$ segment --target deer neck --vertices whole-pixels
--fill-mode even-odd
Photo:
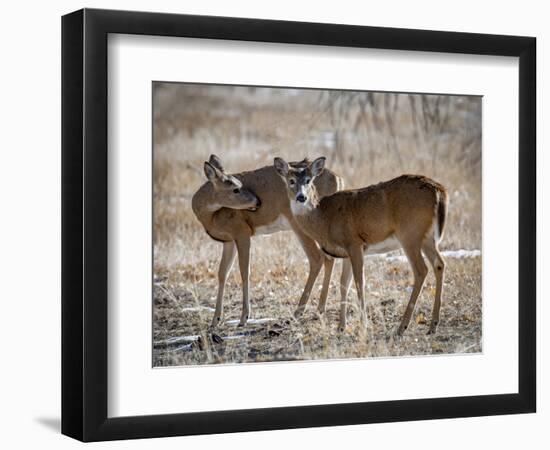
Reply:
[[[192,198],[192,208],[195,215],[206,230],[212,228],[215,215],[223,206],[218,205],[213,202],[212,188],[209,183],[204,184]]]
[[[320,200],[317,192],[313,191],[308,202],[306,204],[291,200],[291,208],[293,215],[298,223],[304,230],[309,235],[314,238],[318,238],[319,233],[322,233],[323,225],[323,214],[320,205]]]

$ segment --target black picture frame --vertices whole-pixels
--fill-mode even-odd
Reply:
[[[62,17],[62,433],[83,441],[92,441],[342,425],[536,412],[536,58],[536,38],[526,37],[402,29],[234,18],[84,9]],[[200,38],[384,49],[509,56],[519,57],[519,289],[518,293],[519,329],[519,392],[505,394],[306,406],[108,418],[107,343],[107,193],[107,38],[109,33]]]

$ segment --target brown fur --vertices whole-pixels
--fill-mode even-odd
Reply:
[[[382,242],[391,237],[397,239],[404,251],[412,267],[415,281],[409,302],[397,333],[402,334],[408,326],[414,307],[427,273],[427,269],[422,252],[427,256],[434,269],[436,280],[436,295],[430,332],[434,333],[438,323],[443,284],[444,262],[437,247],[444,228],[448,197],[445,188],[434,180],[418,175],[404,175],[385,182],[359,189],[340,191],[320,199],[315,186],[316,177],[324,173],[324,158],[318,158],[307,166],[306,172],[296,170],[278,157],[273,163],[279,175],[286,183],[295,219],[304,232],[318,243],[325,253],[334,257],[345,258],[341,287],[342,303],[340,317],[340,329],[345,327],[345,306],[348,286],[353,272],[363,317],[366,319],[363,288],[363,256],[368,247]]]
[[[327,197],[322,198],[318,207],[313,214],[306,216],[296,216],[298,223],[303,226],[304,230],[329,252],[340,257],[346,257],[346,249],[351,245],[359,243],[369,246],[383,241],[392,235],[414,238],[423,240],[433,224],[434,212],[434,204],[447,205],[445,200],[438,202],[438,192],[446,200],[446,189],[442,185],[426,177],[413,175],[404,175],[397,178],[361,189],[340,191]],[[442,229],[444,224],[444,211],[438,215],[438,228]]]
[[[224,243],[223,251],[218,274],[218,294],[212,326],[216,326],[221,321],[223,294],[226,279],[235,257],[235,247],[238,253],[240,270],[243,282],[243,309],[239,325],[245,325],[250,315],[248,296],[249,259],[251,239],[261,227],[271,225],[282,215],[288,222],[289,226],[296,234],[309,260],[310,272],[299,304],[298,313],[308,300],[313,286],[321,267],[325,262],[325,274],[319,309],[324,309],[333,263],[325,258],[315,242],[300,230],[291,212],[284,182],[279,177],[273,166],[266,166],[256,170],[229,175],[242,183],[242,188],[255,195],[261,202],[261,206],[255,211],[240,209],[235,204],[235,199],[231,197],[232,208],[225,207],[221,203],[225,195],[229,199],[232,195],[231,188],[221,196],[216,191],[217,180],[207,182],[194,194],[192,201],[192,209],[208,235],[213,239]],[[323,175],[317,178],[316,187],[321,196],[334,193],[342,183],[341,179],[328,169]],[[219,158],[212,155],[207,164],[216,168],[222,176],[226,176]],[[309,162],[305,160],[293,164],[294,167],[305,167]],[[213,203],[219,203],[219,207],[212,208]]]
[[[222,208],[214,212],[206,211],[203,205],[208,204],[212,196],[213,187],[212,183],[208,182],[201,186],[192,198],[192,208],[197,218],[205,228],[209,236],[216,240],[224,242],[233,241],[244,234],[253,236],[256,227],[265,226],[275,221],[281,213],[290,221],[294,220],[291,212],[284,182],[279,177],[273,166],[266,166],[255,170],[234,174],[232,175],[239,180],[262,201],[262,206],[256,211],[251,211],[227,208]],[[326,170],[323,174],[314,181],[320,196],[331,194],[337,191],[340,178],[330,170]],[[306,160],[290,164],[297,167],[302,167]]]

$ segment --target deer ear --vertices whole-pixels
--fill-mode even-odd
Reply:
[[[212,166],[216,168],[222,172],[224,172],[224,168],[222,163],[219,157],[214,154],[211,154],[209,158],[209,162]]]
[[[281,176],[286,177],[289,171],[289,167],[288,163],[281,158],[277,157],[275,158],[274,159],[274,166],[276,170]]]
[[[204,172],[206,176],[206,177],[209,181],[213,182],[218,178],[219,178],[221,174],[220,173],[215,167],[208,162],[204,162]]]
[[[319,157],[312,162],[310,166],[311,172],[313,177],[315,177],[321,174],[324,168],[326,159],[325,157]]]

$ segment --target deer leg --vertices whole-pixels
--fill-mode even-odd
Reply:
[[[242,313],[238,326],[245,326],[250,316],[249,289],[249,270],[250,248],[250,238],[248,235],[247,237],[239,239],[236,242],[238,254],[239,265],[242,281],[243,300]]]
[[[301,297],[297,308],[294,314],[296,318],[301,316],[303,313],[310,296],[312,289],[323,263],[323,255],[314,240],[310,238],[302,232],[298,228],[294,227],[294,230],[309,260],[309,274]]]
[[[349,249],[348,254],[349,254],[357,292],[360,308],[361,318],[365,326],[367,325],[366,317],[366,313],[364,297],[364,285],[363,262],[364,255],[362,246],[358,245],[359,246],[354,246]]]
[[[343,260],[341,277],[340,284],[341,303],[340,310],[339,327],[339,331],[342,332],[345,330],[346,322],[346,308],[347,296],[351,280],[352,271],[352,267],[349,258]]]
[[[400,324],[398,328],[397,335],[401,336],[407,328],[414,310],[417,299],[422,289],[428,270],[423,257],[421,253],[420,246],[415,244],[409,245],[404,245],[402,241],[401,243],[413,271],[414,279],[414,286],[408,303]]]
[[[224,242],[222,255],[219,266],[218,275],[218,290],[215,310],[213,319],[211,324],[211,328],[215,328],[220,322],[223,311],[223,296],[227,277],[233,264],[236,253],[236,247],[234,242],[230,241],[231,242]]]
[[[326,303],[330,285],[330,281],[334,264],[334,259],[329,257],[325,257],[324,266],[324,276],[322,289],[319,304],[318,310],[320,314],[324,314],[326,309]]]
[[[436,281],[436,289],[434,302],[432,312],[432,317],[429,329],[428,334],[433,334],[436,332],[439,321],[443,287],[445,266],[445,262],[442,257],[433,238],[429,237],[423,245],[422,250],[429,260],[434,272]]]

